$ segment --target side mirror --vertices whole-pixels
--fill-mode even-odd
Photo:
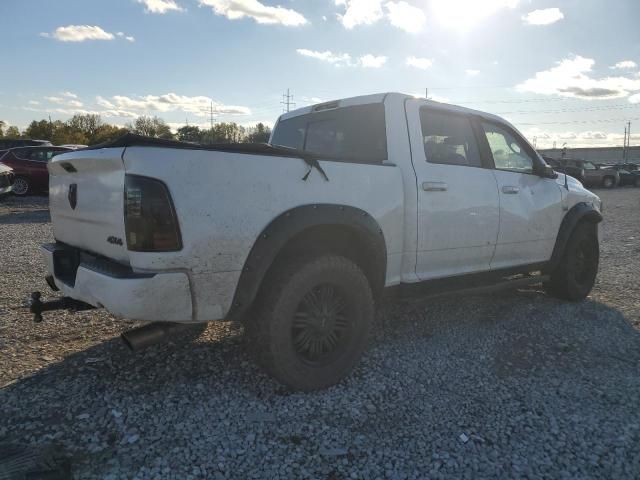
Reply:
[[[538,175],[543,178],[555,179],[559,177],[557,173],[551,166],[547,165],[540,165],[537,172]]]

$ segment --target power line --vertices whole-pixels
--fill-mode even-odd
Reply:
[[[283,110],[283,111],[288,112],[289,112],[291,106],[295,107],[296,104],[293,101],[293,96],[294,95],[290,94],[290,91],[288,87],[287,90],[286,94],[283,94],[283,101],[280,103],[284,105]]]

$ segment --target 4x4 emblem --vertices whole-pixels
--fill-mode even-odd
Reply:
[[[73,210],[74,209],[75,209],[77,205],[77,184],[72,184],[69,186],[68,197],[69,204]]]

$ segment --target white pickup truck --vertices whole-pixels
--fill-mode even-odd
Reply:
[[[601,201],[572,178],[556,174],[512,125],[493,115],[396,93],[351,98],[298,109],[280,116],[268,145],[196,145],[128,135],[102,147],[61,154],[50,162],[50,207],[55,243],[44,245],[49,285],[68,297],[126,318],[155,322],[130,343],[144,343],[177,322],[194,323],[225,319],[243,321],[260,363],[280,381],[296,389],[311,390],[332,385],[347,375],[360,359],[370,333],[376,300],[392,287],[427,293],[480,286],[542,282],[550,294],[573,301],[585,299],[595,282],[599,260],[598,225],[601,220]]]

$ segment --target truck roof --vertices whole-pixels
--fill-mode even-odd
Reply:
[[[408,99],[421,99],[427,104],[431,104],[440,108],[460,113],[476,115],[487,119],[504,123],[511,124],[503,118],[493,114],[456,105],[434,101],[411,95],[398,92],[386,92],[374,94],[351,97],[324,102],[304,107],[282,114],[278,120],[284,120],[324,109],[323,107],[332,108],[358,105],[376,103],[382,103],[389,99],[395,99],[399,100]]]

